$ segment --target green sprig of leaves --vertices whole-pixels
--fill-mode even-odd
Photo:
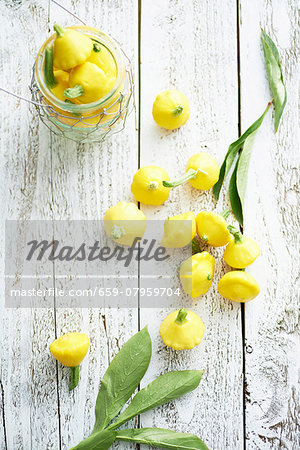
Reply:
[[[280,61],[279,54],[275,44],[269,36],[261,29],[261,41],[262,41],[265,58],[267,72],[270,86],[274,102],[275,114],[275,132],[277,132],[279,124],[287,99],[287,93],[285,85],[283,80],[283,76]]]
[[[107,450],[116,439],[136,443],[147,444],[154,447],[192,450],[194,449],[207,450],[206,445],[197,437],[188,433],[180,433],[169,430],[153,428],[145,428],[114,431],[134,417],[148,410],[177,398],[193,390],[199,385],[203,371],[193,370],[173,371],[160,376],[146,387],[138,392],[125,410],[113,421],[127,401],[137,388],[149,365],[151,354],[151,341],[147,326],[131,338],[122,348],[112,361],[103,378],[97,399],[95,409],[96,420],[93,432],[71,450]]]
[[[243,210],[247,185],[248,171],[252,148],[255,135],[263,120],[271,104],[274,103],[275,113],[275,132],[277,131],[279,124],[287,98],[286,88],[284,83],[278,50],[269,36],[262,30],[261,35],[270,87],[273,97],[273,101],[269,102],[264,112],[246,131],[246,132],[230,145],[220,169],[219,179],[213,189],[214,199],[218,201],[221,189],[225,179],[233,166],[233,170],[229,184],[229,198],[232,210],[240,225],[243,226]]]
[[[214,185],[213,192],[215,200],[218,201],[221,188],[225,179],[234,163],[235,164],[229,185],[229,197],[232,210],[240,225],[243,226],[243,209],[247,183],[247,174],[254,138],[257,131],[261,125],[266,114],[272,102],[270,102],[263,113],[246,131],[241,137],[230,145],[221,167],[220,174],[218,182]]]

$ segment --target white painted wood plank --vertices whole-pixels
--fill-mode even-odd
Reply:
[[[248,449],[299,449],[299,427],[297,433],[297,404],[299,405],[298,377],[299,363],[299,342],[297,333],[299,302],[299,285],[297,288],[299,246],[299,149],[298,107],[299,71],[299,27],[297,21],[297,1],[280,1],[274,0],[269,2],[241,1],[240,20],[241,64],[241,122],[243,130],[260,115],[271,96],[268,84],[260,38],[260,28],[264,29],[278,46],[288,93],[287,103],[277,135],[274,135],[274,111],[268,114],[255,141],[249,174],[246,208],[245,233],[256,239],[260,243],[262,255],[248,271],[260,282],[261,290],[259,297],[245,306],[246,346],[246,441]]]
[[[59,443],[55,365],[50,357],[47,346],[54,337],[54,318],[53,309],[9,309],[4,307],[4,231],[5,219],[45,219],[51,216],[50,200],[49,153],[49,133],[41,127],[35,109],[1,92],[0,102],[1,118],[1,141],[0,166],[2,183],[0,188],[1,220],[0,224],[1,248],[1,287],[1,372],[0,376],[3,389],[1,398],[6,431],[7,449],[25,448],[57,448]],[[47,7],[32,1],[15,3],[11,2],[2,2],[0,6],[1,12],[1,32],[0,85],[16,93],[28,98],[30,94],[28,87],[35,55],[47,32]],[[43,280],[37,280],[41,288],[45,287]]]
[[[173,179],[184,173],[186,162],[189,156],[202,150],[210,152],[221,163],[229,144],[236,139],[238,130],[236,5],[235,1],[218,1],[213,3],[206,1],[154,1],[142,3],[141,80],[141,165],[155,164],[166,168]],[[194,368],[206,370],[199,388],[187,397],[142,416],[141,421],[143,426],[161,426],[197,434],[214,450],[243,448],[243,402],[242,345],[240,306],[226,301],[217,294],[217,283],[224,271],[221,257],[223,249],[211,251],[217,257],[214,283],[209,293],[193,304],[184,294],[181,303],[200,314],[206,326],[205,336],[200,346],[190,351],[176,352],[166,348],[159,337],[158,331],[161,322],[168,312],[165,307],[159,310],[141,309],[141,327],[148,322],[153,339],[153,355],[151,367],[143,384],[168,370]],[[191,104],[191,117],[182,129],[172,132],[161,130],[154,124],[151,113],[153,101],[159,92],[170,87],[177,88],[185,93]],[[148,217],[160,219],[189,210],[196,213],[203,209],[216,210],[211,192],[200,192],[187,185],[173,191],[165,205],[159,208],[143,207]],[[221,200],[216,209],[220,212],[226,204]]]
[[[56,220],[66,219],[101,220],[107,208],[122,200],[130,201],[130,182],[131,174],[138,166],[138,156],[137,135],[135,127],[135,115],[131,114],[128,118],[125,130],[119,134],[112,137],[103,144],[87,144],[79,145],[57,138],[52,139],[52,177],[54,206],[54,216]],[[106,307],[101,309],[68,309],[58,308],[56,314],[58,335],[70,331],[81,330],[87,332],[91,341],[90,351],[82,366],[80,385],[71,395],[68,391],[69,371],[59,365],[59,393],[60,397],[61,441],[63,449],[73,446],[90,433],[94,424],[94,407],[101,380],[109,362],[122,346],[138,329],[138,309],[119,309]],[[132,0],[124,2],[96,2],[91,0],[83,3],[79,1],[65,2],[65,6],[75,13],[89,25],[99,28],[118,40],[134,63],[137,56],[137,3]],[[75,21],[53,4],[51,10],[51,24],[58,20],[63,26],[73,24]],[[114,448],[124,448],[123,444],[114,444]],[[71,287],[71,283],[62,283],[65,288]]]

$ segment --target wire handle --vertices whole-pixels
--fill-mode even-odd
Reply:
[[[79,21],[84,25],[86,25],[86,23],[76,15],[69,10],[65,7],[59,3],[55,0],[51,0],[51,1],[65,11],[71,15]]]
[[[34,101],[21,96],[14,93],[1,87],[0,86],[0,91],[2,91],[14,97],[37,106],[49,108],[50,110],[54,110],[53,106],[44,104],[37,102]]]

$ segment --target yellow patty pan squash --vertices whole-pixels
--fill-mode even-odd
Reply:
[[[167,218],[164,224],[164,234],[161,243],[161,245],[167,248],[179,248],[187,246],[191,242],[194,237],[196,233],[196,223],[195,216],[193,212],[188,211],[188,212],[171,217]]]
[[[71,377],[69,389],[72,390],[78,385],[79,377],[79,366],[86,355],[89,347],[89,338],[86,334],[77,332],[68,333],[61,336],[55,340],[50,344],[50,351],[54,358],[62,364],[67,367],[71,367]]]
[[[255,298],[259,294],[260,290],[259,286],[256,280],[249,274],[243,271],[232,271],[225,274],[220,280],[218,284],[218,290],[221,295],[226,298],[235,302],[247,302]]]
[[[89,62],[85,62],[71,70],[69,81],[69,88],[65,90],[64,94],[67,98],[71,99],[75,98],[79,100],[79,102],[85,104],[95,102],[99,100],[107,94],[109,93],[112,87],[110,78],[109,80],[104,72],[104,71],[94,64]]]
[[[168,174],[163,168],[153,165],[148,166],[141,167],[135,174],[131,186],[131,191],[137,201],[147,205],[153,205],[157,206],[162,204],[168,199],[169,195],[170,189],[163,186],[163,180],[169,180]]]
[[[214,270],[215,262],[214,257],[204,250],[203,252],[194,254],[190,257],[181,265],[179,275],[182,286],[185,292],[186,293],[193,298],[196,298],[204,294],[208,291],[211,286],[214,274]]]
[[[166,345],[176,350],[191,349],[200,344],[205,331],[205,327],[201,317],[194,312],[183,309],[180,309],[169,314],[162,323],[159,330],[161,338]]]
[[[218,247],[226,245],[230,239],[230,234],[226,220],[230,212],[229,209],[227,209],[220,214],[218,214],[213,212],[203,211],[197,214],[196,219],[197,234],[202,241],[214,247]]]
[[[236,228],[232,226],[228,226],[229,231],[233,234],[233,238],[229,242],[224,252],[224,259],[227,264],[234,268],[241,269],[246,267],[253,263],[260,254],[260,249],[257,243],[252,239],[248,237],[242,235]]]
[[[152,113],[154,121],[161,127],[166,128],[164,129],[172,130],[180,127],[186,123],[189,117],[190,113],[190,109],[188,101],[184,94],[179,91],[175,89],[170,89],[164,91],[157,95],[153,105]]]
[[[105,233],[118,244],[131,246],[136,238],[142,238],[146,229],[146,218],[144,213],[139,209],[135,203],[122,201],[107,210],[103,218]]]
[[[85,62],[92,52],[93,47],[93,43],[90,38],[79,32],[70,28],[64,29],[57,24],[55,24],[54,29],[57,35],[53,47],[53,63],[56,68],[64,70],[69,70]]]
[[[115,60],[113,56],[107,48],[103,45],[97,42],[93,42],[93,50],[89,56],[86,61],[92,63],[96,65],[109,77],[113,79],[113,83],[115,82],[117,75],[117,68]]]

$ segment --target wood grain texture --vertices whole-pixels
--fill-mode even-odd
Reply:
[[[27,219],[36,218],[43,219],[51,217],[49,168],[47,164],[49,157],[49,134],[42,129],[35,111],[25,103],[1,93],[1,150],[0,154],[1,180],[1,233],[1,310],[0,314],[1,330],[1,387],[2,417],[5,421],[6,442],[1,440],[1,448],[14,449],[58,448],[59,443],[55,365],[50,356],[47,348],[48,344],[54,337],[54,309],[9,309],[4,307],[4,231],[5,219]],[[47,25],[47,9],[33,1],[23,2],[1,1],[1,60],[0,85],[16,93],[28,98],[30,94],[28,87],[31,77],[33,58],[46,35]],[[43,280],[36,279],[36,286],[44,287]]]
[[[125,130],[109,139],[103,144],[84,144],[78,145],[69,141],[53,137],[51,145],[52,153],[52,184],[54,219],[102,220],[103,215],[108,208],[122,200],[130,201],[130,175],[138,166],[138,156],[137,133],[135,127],[135,115],[131,114],[128,118]],[[75,308],[57,308],[56,313],[56,328],[57,336],[69,331],[81,330],[89,335],[91,344],[89,353],[82,366],[81,379],[78,388],[70,395],[68,390],[69,370],[59,365],[58,371],[59,381],[59,400],[61,431],[61,449],[67,449],[79,442],[91,432],[94,425],[94,408],[101,380],[111,360],[121,347],[138,329],[138,308],[131,309],[107,308]],[[76,14],[89,25],[99,28],[118,40],[125,51],[134,63],[137,56],[138,37],[137,28],[137,3],[131,0],[125,2],[111,1],[96,2],[91,0],[86,2],[76,1],[66,1],[63,5]],[[70,16],[55,5],[51,5],[50,16],[50,23],[58,22],[63,26],[73,24],[74,20]],[[64,282],[56,278],[56,285],[68,289],[73,287],[72,281]],[[123,448],[121,443],[114,444],[114,448]],[[83,288],[89,288],[88,279]],[[103,282],[99,279],[99,288]],[[85,300],[79,299],[79,303]]]
[[[1,334],[0,403],[0,450],[17,450],[67,449],[89,434],[93,426],[95,401],[101,379],[110,361],[126,340],[147,323],[153,342],[153,357],[142,386],[168,370],[192,368],[206,370],[200,386],[194,393],[141,416],[141,426],[164,427],[194,433],[203,439],[211,450],[244,449],[244,425],[243,396],[246,395],[246,448],[252,450],[299,449],[297,371],[298,318],[297,301],[299,202],[299,160],[297,127],[298,69],[297,1],[293,0],[239,1],[241,127],[243,132],[262,112],[270,96],[260,39],[261,26],[278,45],[288,91],[288,101],[278,133],[274,135],[272,113],[268,114],[256,138],[249,174],[245,216],[245,232],[260,243],[262,254],[249,271],[261,284],[261,295],[245,307],[245,340],[243,344],[240,306],[222,299],[217,292],[217,281],[227,269],[222,262],[222,249],[210,250],[216,258],[216,271],[213,285],[208,294],[194,303],[183,293],[180,303],[199,313],[207,327],[201,346],[190,351],[176,352],[164,346],[158,333],[161,320],[179,304],[175,296],[160,309],[61,308],[57,298],[50,309],[6,309],[4,303],[4,219],[100,220],[107,208],[121,200],[133,200],[130,190],[131,178],[139,165],[156,164],[166,168],[172,179],[182,174],[189,156],[200,151],[208,151],[221,162],[229,144],[236,139],[238,131],[238,103],[236,1],[154,0],[141,2],[141,126],[140,155],[134,115],[130,115],[125,131],[102,144],[76,144],[54,136],[39,122],[34,108],[1,93],[0,174],[3,181],[0,185],[0,330]],[[27,97],[33,58],[55,22],[65,25],[75,24],[76,20],[50,2],[4,0],[0,5],[1,24],[0,85]],[[116,38],[134,63],[138,98],[138,0],[66,1],[62,3],[88,23],[105,31]],[[89,334],[91,341],[90,351],[82,366],[80,386],[72,393],[68,392],[69,370],[55,363],[47,348],[54,338],[66,332],[82,330]],[[174,86],[187,94],[191,107],[191,118],[182,129],[170,132],[157,128],[151,116],[152,104],[158,92]],[[212,193],[196,191],[187,185],[173,190],[167,203],[160,208],[142,207],[148,218],[162,219],[188,210],[215,209],[220,212],[228,201],[224,191],[217,206],[213,202]],[[72,288],[74,283],[56,278],[51,286],[43,280],[37,280],[38,286]],[[133,445],[117,443],[113,449],[137,448]],[[243,366],[243,348],[245,352],[246,377],[244,393]],[[140,287],[148,287],[141,278]]]
[[[241,67],[241,124],[243,130],[258,117],[271,97],[266,74],[263,52],[260,40],[260,27],[275,41],[279,51],[288,95],[287,103],[277,134],[274,134],[274,112],[269,113],[258,134],[254,146],[249,175],[246,205],[245,232],[256,239],[260,243],[262,254],[258,261],[249,268],[249,273],[259,280],[261,291],[259,297],[245,307],[246,389],[246,441],[248,449],[299,449],[299,331],[298,327],[299,295],[299,238],[299,130],[298,126],[299,60],[299,43],[298,10],[296,1],[274,1],[254,2],[241,1],[240,19]]]
[[[236,5],[234,1],[221,2],[191,1],[142,2],[141,71],[141,165],[155,164],[164,167],[173,179],[184,173],[186,161],[191,155],[200,151],[206,151],[215,156],[220,164],[229,144],[237,138],[238,126],[238,110]],[[206,326],[205,336],[200,346],[190,351],[176,352],[164,346],[158,334],[160,324],[167,313],[177,303],[175,297],[169,303],[169,309],[141,309],[141,325],[149,324],[154,346],[152,362],[143,385],[158,375],[172,369],[192,368],[205,370],[204,376],[198,389],[184,398],[141,416],[142,426],[170,427],[177,430],[195,433],[205,441],[209,448],[217,450],[226,448],[243,449],[243,414],[242,403],[243,389],[241,321],[240,306],[226,301],[217,294],[217,282],[225,270],[221,259],[222,249],[210,250],[216,257],[216,271],[213,286],[207,294],[194,303],[183,293],[182,304],[199,313]],[[186,125],[177,131],[169,132],[158,128],[154,122],[151,115],[153,101],[159,92],[169,88],[176,88],[185,93],[190,102],[191,116]],[[225,205],[223,197],[216,209],[211,192],[196,191],[188,184],[172,191],[169,200],[160,208],[142,207],[149,218],[161,219],[190,210],[196,213],[203,209],[222,210]],[[167,300],[162,298],[162,305],[166,305]]]

